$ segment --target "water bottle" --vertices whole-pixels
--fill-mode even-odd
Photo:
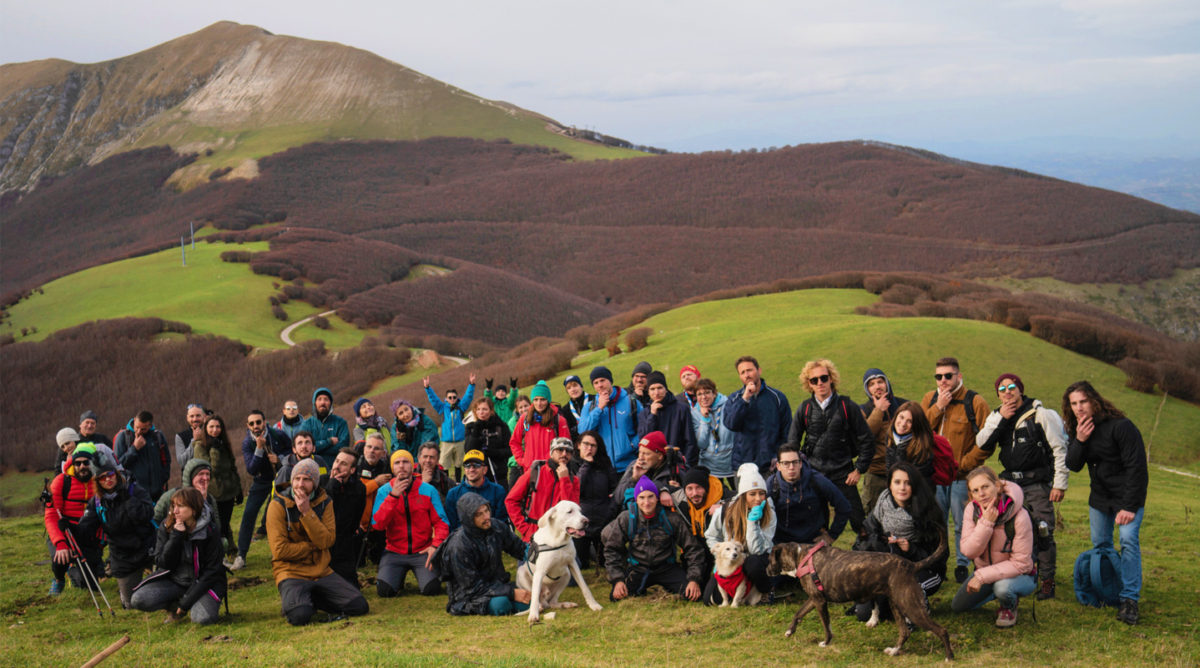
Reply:
[[[1050,532],[1048,524],[1043,520],[1038,521],[1038,535],[1043,538],[1048,537]]]

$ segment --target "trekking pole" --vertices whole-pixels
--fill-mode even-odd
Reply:
[[[115,617],[115,612],[109,602],[88,562],[84,556],[72,532],[68,526],[63,532],[68,544],[69,550],[75,554],[77,565],[79,569],[99,614],[103,619],[103,613],[99,605],[92,587],[93,583],[101,595],[112,616]],[[61,511],[55,506],[56,512],[61,520],[65,519]],[[88,576],[91,576],[91,583],[88,582]]]

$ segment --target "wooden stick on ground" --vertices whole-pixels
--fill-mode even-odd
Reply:
[[[92,668],[100,663],[105,659],[119,650],[125,645],[130,642],[130,635],[125,635],[94,656],[84,664],[82,668]]]

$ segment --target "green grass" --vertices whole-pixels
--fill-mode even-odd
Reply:
[[[411,581],[403,597],[379,600],[371,586],[364,591],[372,610],[365,618],[293,629],[281,617],[265,542],[255,542],[230,602],[233,615],[210,627],[161,624],[162,614],[118,610],[115,619],[98,619],[87,592],[70,589],[54,600],[46,595],[49,577],[40,516],[0,520],[0,621],[6,628],[0,661],[3,665],[54,666],[79,664],[126,633],[133,640],[112,659],[116,665],[370,665],[607,666],[619,665],[722,666],[734,661],[747,665],[927,665],[942,658],[940,645],[931,633],[916,630],[899,658],[884,657],[882,649],[894,643],[897,631],[890,621],[870,630],[842,615],[843,605],[830,606],[835,642],[828,648],[817,648],[821,625],[814,613],[804,619],[792,640],[782,634],[803,597],[800,593],[775,606],[736,610],[710,608],[656,596],[613,604],[607,601],[608,587],[592,572],[587,577],[605,610],[595,613],[583,608],[558,612],[557,618],[530,629],[522,618],[452,617],[445,612],[445,597],[419,597]],[[1140,625],[1132,628],[1116,621],[1113,609],[1087,609],[1075,603],[1069,581],[1074,557],[1088,546],[1086,474],[1077,475],[1060,509],[1058,599],[1037,603],[1037,623],[1030,617],[1031,599],[1022,600],[1018,625],[1009,631],[994,628],[995,603],[962,615],[948,611],[955,586],[949,583],[933,598],[934,618],[949,629],[958,662],[963,665],[1150,666],[1194,666],[1200,659],[1194,608],[1200,565],[1193,557],[1200,534],[1196,512],[1197,481],[1152,469],[1146,519],[1142,532],[1144,575]],[[103,582],[110,601],[117,601],[115,581]],[[568,589],[563,600],[582,602],[578,590]]]
[[[176,248],[87,269],[42,285],[43,294],[36,294],[10,308],[11,317],[0,326],[0,332],[11,332],[21,340],[41,340],[54,331],[94,320],[127,317],[156,317],[185,322],[198,334],[216,334],[241,341],[251,346],[272,349],[285,348],[278,334],[287,324],[323,310],[295,300],[283,306],[290,319],[286,322],[273,318],[267,298],[276,292],[272,285],[274,277],[254,274],[245,263],[224,263],[218,256],[227,250],[267,251],[267,241],[240,244],[200,243],[187,249],[187,267],[181,265],[180,250]],[[298,340],[320,337],[332,348],[354,347],[369,332],[357,329],[336,316],[330,316],[331,330],[322,331],[313,326],[300,327]],[[38,333],[20,338],[21,328],[35,326]]]

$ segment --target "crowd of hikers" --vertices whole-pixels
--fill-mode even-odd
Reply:
[[[366,397],[353,402],[354,425],[333,413],[334,397],[326,387],[314,391],[308,418],[295,400],[286,402],[277,420],[256,409],[247,411],[240,456],[250,483],[246,490],[225,420],[198,403],[186,406],[186,426],[172,439],[142,410],[111,439],[99,432],[96,413],[83,412],[78,427],[59,430],[57,472],[43,496],[54,595],[67,581],[107,600],[98,580],[115,578],[123,608],[167,612],[167,621],[215,622],[227,608],[227,574],[243,569],[254,540],[265,537],[283,614],[292,625],[307,624],[319,610],[331,619],[368,613],[360,570],[376,567],[375,592],[381,598],[401,595],[410,571],[421,596],[446,596],[450,614],[506,614],[527,609],[531,592],[516,587],[501,555],[525,560],[540,518],[562,500],[578,503],[589,523],[574,540],[580,566],[603,568],[615,602],[657,585],[687,600],[719,604],[728,579],[714,577],[714,547],[724,541],[739,541],[747,554],[741,573],[769,605],[787,594],[783,582],[766,572],[773,545],[835,539],[850,525],[855,549],[889,552],[918,563],[943,554],[916,575],[928,597],[954,577],[953,611],[967,611],[997,600],[996,626],[1014,626],[1020,596],[1056,596],[1055,506],[1067,492],[1069,472],[1090,468],[1089,517],[1093,547],[1114,555],[1117,619],[1136,625],[1142,577],[1139,538],[1147,490],[1146,456],[1139,429],[1085,380],[1065,388],[1059,411],[1028,395],[1018,374],[1003,372],[986,393],[968,389],[957,359],[945,357],[934,363],[934,388],[916,401],[899,398],[883,370],[868,368],[862,376],[863,403],[851,399],[832,360],[809,360],[798,375],[805,396],[794,409],[785,392],[766,383],[757,360],[747,355],[734,362],[740,386],[725,394],[694,365],[683,366],[673,392],[664,373],[641,361],[624,387],[604,365],[565,380],[560,404],[544,380],[521,392],[515,378],[477,393],[474,373],[463,393],[449,388],[439,397],[426,377],[423,386],[437,419],[403,398],[392,402],[385,417]],[[861,602],[846,611],[866,622],[876,602]],[[231,522],[235,505],[246,504],[236,536]],[[179,487],[167,489],[176,466],[181,473]]]

